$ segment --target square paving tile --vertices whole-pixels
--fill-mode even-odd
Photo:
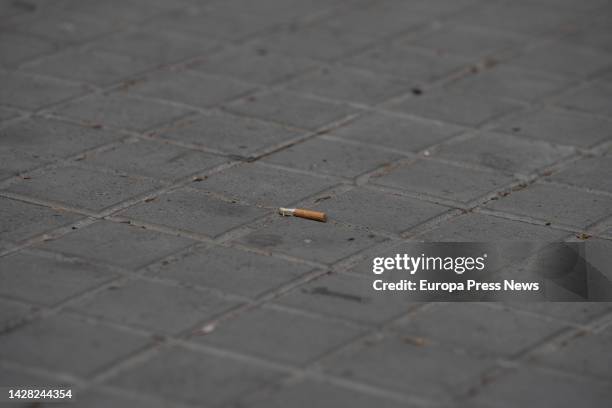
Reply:
[[[222,246],[214,246],[210,247],[193,249],[175,256],[170,260],[166,260],[148,267],[148,275],[175,280],[188,285],[197,285],[221,290],[227,292],[249,297],[255,297],[274,289],[293,280],[311,270],[313,267],[300,263],[296,263],[260,254]]]
[[[14,242],[21,241],[66,225],[75,222],[83,217],[79,215],[65,211],[59,210],[2,197],[0,197],[0,218],[2,221],[0,224],[0,237],[4,240],[9,240]]]
[[[80,376],[90,376],[102,369],[106,368],[142,348],[148,343],[148,338],[104,325],[88,323],[85,319],[63,314],[59,314],[40,320],[36,320],[19,329],[0,337],[0,355],[3,360],[28,366]]]
[[[220,323],[211,334],[197,339],[207,344],[277,361],[293,364],[302,365],[320,356],[359,335],[363,330],[336,322],[289,312],[270,307],[264,307],[251,310],[233,319]]]
[[[273,154],[264,159],[265,162],[330,175],[337,175],[345,177],[355,177],[402,158],[399,154],[376,150],[370,147],[352,144],[338,140],[316,138],[287,148]]]
[[[191,110],[148,100],[124,95],[120,93],[113,93],[102,95],[94,95],[60,107],[54,111],[58,114],[96,125],[101,124],[136,131],[144,131],[170,122],[188,114]]]
[[[132,175],[138,175],[170,181],[209,169],[228,161],[223,157],[162,142],[152,141],[139,141],[122,144],[102,152],[88,155],[82,163],[105,167],[110,167],[116,170]],[[138,156],[138,160],[133,159]]]
[[[215,174],[200,182],[191,184],[196,188],[222,194],[231,198],[236,198],[251,203],[274,207],[288,205],[330,187],[336,183],[325,178],[293,173],[289,171],[268,167],[257,164],[243,164]]]
[[[259,249],[275,251],[306,259],[324,263],[333,263],[347,256],[386,240],[382,237],[362,230],[344,228],[328,223],[320,223],[293,217],[283,218],[276,220],[269,225],[254,232],[238,240],[240,242]]]
[[[270,94],[251,96],[242,101],[227,106],[228,110],[246,115],[268,120],[301,128],[313,130],[341,119],[357,111],[343,104],[323,101],[305,97],[284,91],[270,93]]]
[[[57,239],[40,244],[40,248],[61,252],[69,255],[128,268],[135,269],[182,249],[195,242],[185,238],[164,234],[125,224],[102,221],[94,224]]]
[[[19,108],[35,110],[55,104],[86,93],[86,88],[75,84],[53,79],[29,75],[17,72],[0,72],[0,83],[3,90],[0,94],[0,104],[4,104],[10,106]]]
[[[396,103],[389,105],[388,109],[435,120],[470,126],[478,126],[488,121],[511,112],[519,108],[518,104],[489,95],[462,94],[444,89],[440,91],[433,91],[423,94],[410,96]]]
[[[449,124],[443,124],[423,119],[403,117],[389,113],[374,113],[362,116],[351,122],[333,131],[333,135],[348,140],[352,140],[406,152],[417,152],[432,145],[439,143],[463,131],[460,127]]]
[[[612,138],[611,122],[600,118],[577,114],[565,110],[550,108],[545,108],[540,110],[524,112],[516,116],[505,118],[500,121],[495,130],[541,140],[557,144],[588,148]]]
[[[499,173],[482,171],[464,168],[449,164],[434,162],[427,160],[421,160],[399,167],[380,177],[371,179],[371,183],[413,192],[464,202],[468,202],[488,193],[502,188],[512,181],[511,177]]]
[[[0,129],[0,137],[11,150],[28,153],[43,159],[50,158],[67,157],[100,146],[117,141],[126,136],[116,132],[83,126],[46,118],[35,117],[24,121],[20,121]]]
[[[155,200],[142,203],[122,211],[118,215],[139,221],[162,225],[187,231],[194,232],[214,237],[270,213],[268,210],[231,201],[222,200],[204,192],[197,190],[183,188],[157,197]]]
[[[226,310],[236,306],[236,302],[226,300],[216,295],[184,287],[180,287],[138,280],[130,282],[124,285],[112,286],[90,298],[71,305],[70,309],[79,313],[98,317],[122,324],[136,327],[156,333],[175,334],[188,329]]]
[[[445,213],[449,208],[428,202],[400,196],[362,188],[357,188],[322,202],[314,208],[324,211],[336,220],[356,225],[362,225],[367,227],[396,233],[400,233],[409,229],[438,215]]]
[[[605,192],[612,193],[612,178],[605,177],[601,177],[602,174],[612,174],[612,156],[586,158],[574,162],[560,171],[552,175],[550,179],[557,182],[565,183],[579,187],[584,187]]]
[[[129,92],[155,98],[164,99],[203,108],[210,108],[235,99],[254,90],[255,86],[220,76],[213,76],[193,71],[185,70],[183,71],[169,71],[149,76],[146,80],[137,83],[129,88]]]
[[[486,132],[469,139],[455,143],[444,145],[436,155],[452,160],[458,160],[488,167],[502,172],[511,174],[515,173],[528,174],[557,162],[573,153],[571,148],[560,146],[552,146],[547,143],[510,135]]]
[[[36,304],[53,305],[93,288],[116,277],[115,274],[98,266],[91,265],[84,262],[61,260],[51,255],[47,256],[35,254],[20,252],[3,258],[0,268],[0,293],[9,297],[13,297]]]
[[[114,386],[151,395],[161,396],[169,400],[199,405],[200,404],[216,405],[225,404],[243,394],[257,390],[282,376],[280,372],[241,361],[179,348],[164,349],[151,359],[138,364],[110,379],[109,383]]]
[[[410,84],[401,80],[347,68],[333,68],[323,68],[319,72],[305,76],[289,84],[289,88],[297,92],[317,95],[338,100],[368,104],[375,104],[407,92],[410,88]]]
[[[425,310],[411,314],[393,326],[403,334],[421,339],[426,343],[430,342],[439,344],[444,347],[465,349],[477,354],[493,356],[504,355],[509,357],[540,343],[545,339],[561,331],[566,326],[561,323],[542,320],[532,316],[518,314],[511,310],[502,310],[479,304],[470,302],[453,304],[438,304]],[[433,320],[437,323],[432,325]],[[483,342],[484,337],[487,341]]]
[[[404,314],[419,305],[411,301],[409,297],[396,293],[386,293],[382,294],[373,290],[371,276],[363,277],[334,274],[324,276],[300,286],[277,299],[278,303],[317,313],[323,316],[334,317],[368,325],[376,325],[383,324]]]
[[[568,188],[544,184],[534,184],[522,190],[513,193],[502,199],[490,202],[487,207],[513,214],[533,217],[543,221],[561,224],[579,228],[585,228],[610,214],[612,206],[612,199],[606,196],[597,195],[585,192],[581,192]]]
[[[65,204],[65,205],[83,208],[92,211],[100,211],[135,196],[160,187],[160,183],[130,176],[122,176],[70,166],[49,170],[39,175],[32,175],[30,179],[23,180],[8,187],[8,191],[37,198]]]
[[[171,126],[166,130],[160,130],[160,137],[193,144],[226,153],[247,156],[263,149],[269,148],[283,142],[287,142],[305,133],[273,123],[247,117],[223,113],[225,114],[208,114],[187,118]]]
[[[317,66],[315,62],[305,58],[286,56],[268,51],[262,43],[262,47],[248,46],[228,50],[203,59],[190,65],[191,69],[214,74],[226,75],[240,79],[248,82],[260,84],[271,84],[282,81]]]

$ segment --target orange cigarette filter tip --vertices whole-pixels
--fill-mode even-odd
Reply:
[[[322,212],[304,209],[299,209],[279,208],[279,214],[286,216],[294,216],[306,219],[322,222],[326,222],[327,218],[326,214]]]

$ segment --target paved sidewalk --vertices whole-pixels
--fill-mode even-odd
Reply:
[[[79,407],[517,407],[604,407],[612,398],[612,303],[416,304],[394,296],[372,296],[368,258],[407,241],[596,240],[612,245],[612,6],[608,0],[208,0],[0,0],[0,386],[71,386]],[[327,211],[331,221],[324,224],[276,215],[279,206],[299,206]]]

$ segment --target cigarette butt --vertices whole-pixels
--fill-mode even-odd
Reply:
[[[326,222],[327,217],[325,213],[311,210],[303,209],[299,209],[279,208],[279,214],[286,216],[294,216],[302,218],[307,219],[313,220],[321,222]]]

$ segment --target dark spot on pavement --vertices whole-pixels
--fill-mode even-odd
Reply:
[[[344,300],[352,301],[361,303],[367,300],[360,296],[347,293],[339,292],[330,290],[325,287],[316,287],[308,292],[312,294],[328,296],[340,298]]]

